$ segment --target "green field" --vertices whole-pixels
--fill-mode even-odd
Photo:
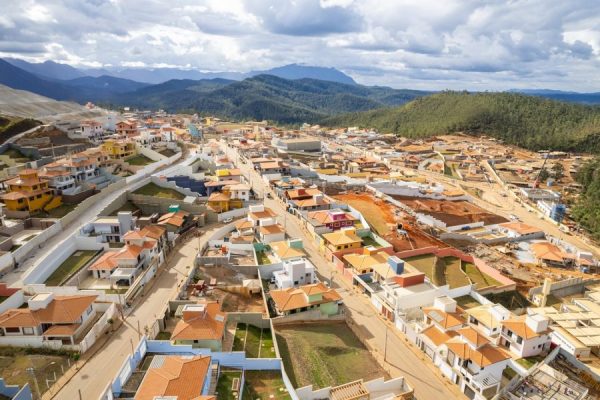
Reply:
[[[470,263],[463,263],[462,269],[467,275],[472,282],[477,285],[478,290],[479,289],[491,286],[501,286],[502,284],[492,277],[484,273],[477,268],[474,264]]]
[[[448,284],[451,289],[471,284],[468,278],[461,268],[461,259],[454,257],[449,257],[439,258],[431,254],[422,255],[406,258],[404,261],[426,275],[430,281],[439,286]]]
[[[133,166],[144,166],[153,163],[154,161],[147,157],[141,154],[139,154],[125,159],[124,161],[130,165]]]
[[[170,199],[183,200],[185,196],[182,194],[172,189],[168,188],[163,188],[151,182],[146,185],[141,187],[132,193],[143,195]]]
[[[78,204],[63,204],[47,212],[48,216],[52,218],[61,218],[65,216],[76,208]]]
[[[345,323],[328,323],[324,324],[318,324],[288,325],[277,330],[277,341],[284,364],[286,372],[294,387],[298,388],[311,384],[316,388],[323,388],[329,386],[335,386],[362,378],[366,381],[375,378],[387,375],[370,353]]]
[[[269,329],[262,329],[255,326],[242,323],[238,323],[235,334],[232,351],[245,351],[247,358],[275,358],[276,354],[274,348],[272,335]]]
[[[217,384],[216,393],[218,400],[228,400],[233,399],[239,396],[234,396],[234,392],[232,389],[233,381],[237,378],[240,386],[241,382],[242,370],[222,370],[219,376]],[[239,389],[242,390],[241,386]]]
[[[99,251],[94,250],[77,250],[62,263],[51,275],[44,283],[48,286],[57,286],[62,285],[63,281],[86,265]]]

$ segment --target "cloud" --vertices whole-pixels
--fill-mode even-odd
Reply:
[[[600,78],[597,73],[600,63],[600,3],[593,0],[530,0],[526,1],[426,0],[174,0],[167,2],[155,0],[3,0],[3,11],[0,17],[0,56],[20,57],[32,61],[52,60],[82,66],[169,65],[211,71],[241,71],[260,70],[291,63],[330,66],[349,72],[360,83],[434,89],[503,89],[526,86],[589,91],[600,91]]]

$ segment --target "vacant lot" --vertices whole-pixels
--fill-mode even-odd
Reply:
[[[368,380],[386,375],[374,358],[349,328],[343,323],[329,323],[325,324],[316,324],[288,325],[277,330],[277,340],[286,371],[294,387],[302,387],[309,384],[313,384],[315,388],[334,386],[360,379]]]
[[[62,263],[51,275],[44,283],[48,286],[58,286],[61,284],[70,276],[86,265],[99,251],[94,250],[77,250]]]
[[[243,398],[247,399],[256,400],[268,399],[283,400],[291,399],[282,379],[280,371],[245,371],[245,382],[243,392]]]
[[[248,358],[275,358],[276,356],[274,348],[272,335],[270,329],[262,329],[252,325],[248,325],[244,323],[240,323],[237,325],[232,351],[245,351]]]
[[[461,259],[454,257],[447,257],[439,258],[431,254],[425,254],[417,256],[405,258],[404,261],[426,275],[430,281],[437,285],[443,285],[448,284],[451,289],[471,284],[468,278],[461,268]]]
[[[462,268],[473,283],[476,284],[479,289],[491,286],[501,286],[501,283],[492,277],[484,273],[477,268],[474,264],[468,263],[463,263]]]
[[[379,235],[386,235],[390,230],[390,225],[395,225],[396,221],[393,212],[393,208],[387,203],[381,200],[377,199],[371,195],[366,193],[360,194],[347,194],[334,196],[335,198],[348,204],[360,212],[367,221]]]
[[[24,384],[29,383],[32,390],[35,394],[35,389],[33,377],[27,371],[28,368],[32,368],[39,385],[40,390],[43,394],[48,388],[46,384],[48,378],[48,383],[51,387],[55,373],[57,378],[61,376],[63,372],[67,370],[72,362],[68,355],[40,354],[26,354],[31,352],[21,349],[0,348],[0,376],[4,379],[7,384],[23,386]]]
[[[132,193],[136,194],[145,195],[149,196],[180,200],[184,199],[184,195],[172,189],[168,188],[163,188],[151,182],[151,183],[141,187]]]
[[[160,151],[158,152],[161,154],[167,157],[171,157],[177,153],[174,150],[167,148]]]
[[[78,204],[63,204],[47,212],[47,213],[50,218],[61,218],[63,217],[72,211],[76,208]]]
[[[130,165],[135,166],[144,166],[153,163],[154,161],[147,157],[141,154],[140,154],[133,156],[126,159],[124,161]]]

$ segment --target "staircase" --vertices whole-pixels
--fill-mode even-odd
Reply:
[[[218,380],[218,375],[219,367],[218,363],[212,363],[210,369],[212,370],[210,371],[211,375],[210,384],[208,393],[209,395],[213,395],[215,394]]]
[[[44,211],[49,211],[62,205],[62,196],[53,196],[49,202],[43,207]]]

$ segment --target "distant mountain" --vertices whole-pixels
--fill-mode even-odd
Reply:
[[[282,123],[315,122],[325,117],[345,112],[361,111],[398,105],[429,93],[420,91],[400,90],[383,87],[370,87],[311,79],[289,80],[269,75],[260,75],[237,82],[219,79],[195,81],[191,80],[176,80],[157,85],[146,87],[133,92],[124,94],[114,101],[114,105],[127,105],[142,108],[160,108],[170,111],[192,111],[211,114],[227,118],[242,119],[264,119]]]
[[[98,76],[107,75],[115,77],[153,84],[160,84],[174,79],[181,80],[198,80],[218,78],[240,80],[245,78],[245,74],[233,72],[227,72],[207,73],[196,70],[169,68],[105,68],[101,69],[88,69],[82,70],[86,75],[98,77]]]
[[[582,93],[576,92],[545,89],[513,89],[509,92],[513,92],[552,99],[570,102],[590,104],[600,104],[600,92],[588,93]]]
[[[148,86],[150,84],[138,82],[132,80],[103,75],[104,76],[94,77],[87,76],[64,81],[66,85],[88,89],[95,89],[109,92],[110,94],[115,93],[124,93],[134,91]]]
[[[42,63],[30,63],[21,59],[5,58],[4,60],[17,67],[39,77],[63,80],[73,79],[85,76],[85,73],[69,65],[50,61],[46,61]]]
[[[263,71],[254,71],[248,74],[250,76],[263,75],[271,75],[290,80],[307,78],[319,80],[349,84],[356,84],[356,82],[349,76],[334,68],[329,68],[310,66],[295,64],[289,64],[289,65],[278,67]]]
[[[384,132],[389,132],[412,138],[428,137],[440,134],[463,132],[476,135],[485,134],[501,139],[509,143],[534,150],[546,149],[600,153],[600,107],[563,102],[514,93],[489,93],[443,92],[417,99],[399,107],[375,110],[334,116],[321,121],[322,125],[343,127],[352,126],[372,127]]]

